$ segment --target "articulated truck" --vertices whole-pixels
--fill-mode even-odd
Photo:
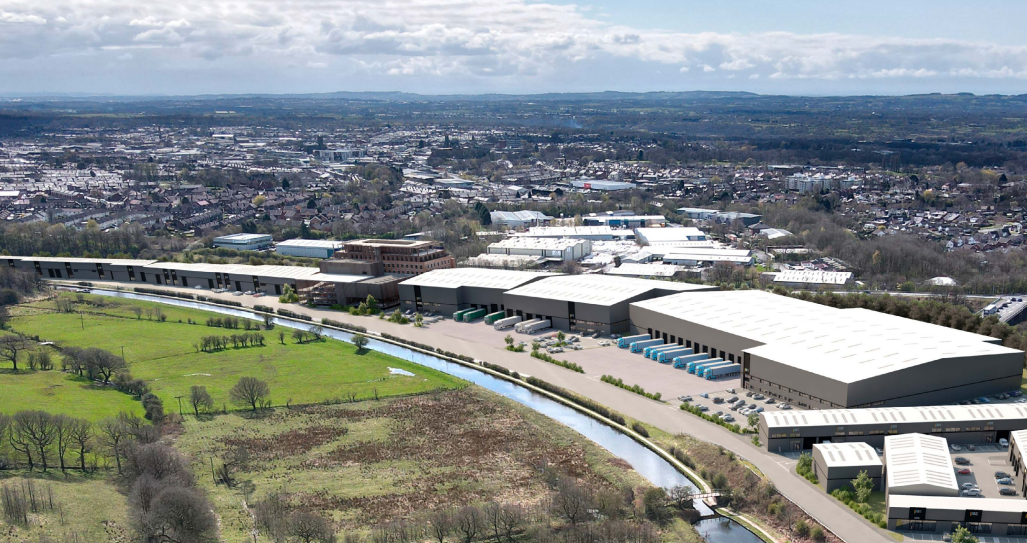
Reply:
[[[514,328],[516,332],[523,332],[524,327],[530,325],[537,323],[542,321],[544,319],[532,319],[527,321],[526,321],[515,324]]]
[[[484,320],[485,324],[490,325],[494,325],[497,321],[506,317],[506,311],[499,311],[486,315]]]
[[[504,318],[496,321],[493,325],[496,330],[501,330],[513,327],[521,321],[523,317],[517,316],[511,316],[513,317]]]
[[[474,310],[472,309],[465,309],[463,310],[459,310],[453,313],[453,317],[454,321],[460,322],[462,319],[463,315],[472,311]]]
[[[718,378],[733,375],[741,374],[741,365],[736,363],[732,363],[728,365],[711,368],[704,371],[703,377],[708,380],[713,380]]]
[[[676,346],[672,344],[662,344],[664,345],[659,345],[647,347],[643,352],[643,355],[647,358],[656,359],[656,354],[664,350],[668,350],[673,348]]]
[[[675,357],[692,354],[692,349],[678,346],[676,348],[659,352],[656,359],[658,362],[668,364],[672,362]]]
[[[650,339],[648,340],[644,340],[632,342],[630,346],[630,352],[635,353],[642,353],[646,347],[661,345],[663,344],[663,339]]]
[[[530,334],[539,331],[547,329],[551,327],[551,321],[547,319],[545,320],[539,320],[536,322],[524,325],[521,329],[522,333]]]
[[[651,339],[650,334],[641,334],[639,335],[627,336],[619,338],[617,344],[618,348],[629,348],[632,342],[641,341]]]
[[[699,377],[704,377],[708,371],[711,371],[712,369],[720,366],[732,364],[732,363],[719,358],[717,359],[712,359],[708,362],[703,364],[697,365],[695,374]]]
[[[483,317],[488,313],[487,309],[482,308],[469,311],[461,315],[461,322],[471,322]]]
[[[684,368],[690,373],[694,373],[695,363],[709,358],[708,353],[694,353],[696,354],[685,355],[674,358],[674,368]]]

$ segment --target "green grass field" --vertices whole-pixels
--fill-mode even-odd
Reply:
[[[412,394],[434,389],[447,389],[463,386],[463,382],[440,372],[369,350],[358,352],[353,345],[334,340],[296,344],[291,339],[291,329],[281,328],[263,332],[267,344],[262,347],[232,348],[212,353],[198,352],[194,346],[202,336],[240,334],[246,331],[209,327],[203,324],[213,313],[198,310],[161,306],[168,319],[165,323],[148,319],[145,312],[140,319],[130,310],[133,305],[151,310],[159,304],[113,298],[90,296],[76,306],[86,310],[84,314],[51,313],[53,302],[39,302],[18,308],[10,326],[20,333],[65,345],[84,347],[95,346],[120,355],[123,348],[132,376],[147,381],[164,402],[166,411],[177,411],[177,396],[187,396],[192,385],[205,385],[219,409],[223,404],[232,409],[227,393],[240,377],[254,376],[270,383],[273,405],[317,403],[355,393],[361,399],[372,397],[376,391],[380,397]],[[11,411],[31,406],[62,411],[80,402],[86,411],[108,412],[114,402],[101,400],[119,393],[91,396],[99,406],[88,406],[87,397],[56,401],[39,396],[52,385],[67,378],[58,372],[40,372],[0,376],[6,393],[0,399],[0,410]],[[390,373],[390,367],[411,372],[414,377]],[[278,339],[279,329],[287,333],[284,346]],[[187,324],[190,318],[201,324]],[[94,392],[87,387],[82,393]]]
[[[69,415],[94,421],[115,415],[122,411],[143,415],[143,410],[140,403],[128,395],[109,388],[98,387],[74,376],[57,371],[20,372],[16,374],[6,370],[0,372],[0,412],[9,414],[26,409],[42,409],[49,412]]]

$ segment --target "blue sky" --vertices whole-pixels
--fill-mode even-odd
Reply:
[[[984,3],[910,0],[839,2],[788,1],[598,0],[571,2],[563,0],[205,0],[146,1],[131,0],[0,0],[0,93],[90,93],[135,94],[284,93],[391,90],[427,93],[738,90],[786,94],[897,94],[930,92],[1027,93],[1027,2],[996,1]]]

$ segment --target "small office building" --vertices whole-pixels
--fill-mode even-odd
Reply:
[[[276,243],[275,249],[277,254],[285,256],[289,256],[327,259],[332,257],[334,253],[342,248],[345,243],[340,241],[323,240],[292,239]]]
[[[1027,457],[1027,430],[1018,430],[1010,432],[1008,452],[1009,450],[1009,459],[1014,475],[1020,477],[1019,484],[1020,486],[1018,490],[1021,496],[1027,496],[1027,466],[1024,462]]]
[[[677,282],[642,279],[596,274],[564,275],[545,278],[519,287],[504,293],[503,298],[507,313],[513,316],[523,316],[525,320],[542,317],[551,321],[553,328],[570,331],[596,331],[606,334],[624,334],[630,330],[629,307],[630,303],[684,291],[707,291],[716,287]]]
[[[873,482],[875,491],[883,489],[883,464],[875,450],[867,444],[859,442],[851,443],[826,443],[813,445],[812,455],[814,472],[822,488],[829,493],[839,488],[852,486],[851,482],[858,477],[864,470]]]
[[[977,537],[990,535],[996,537],[1014,536],[1019,537],[1027,536],[1027,500],[985,498],[924,496],[913,495],[896,495],[889,498],[887,504],[888,529],[900,532],[921,532],[950,533],[957,527],[964,527]]]
[[[403,310],[412,310],[420,312],[433,311],[448,315],[462,309],[475,308],[485,308],[492,312],[506,309],[504,298],[505,292],[523,285],[552,276],[552,273],[480,268],[456,268],[431,271],[406,280],[399,284],[399,293]]]
[[[226,248],[243,251],[253,251],[266,249],[271,247],[272,243],[272,236],[263,234],[239,233],[228,235],[215,237],[213,241],[214,246],[218,248]]]
[[[915,433],[901,435],[893,435],[885,437],[884,460],[886,468],[886,495],[947,496],[959,496],[960,488],[955,476],[955,472],[948,448],[948,441],[941,437]]]

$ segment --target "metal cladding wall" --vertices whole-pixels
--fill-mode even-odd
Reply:
[[[551,319],[554,328],[568,331],[572,330],[570,315],[572,302],[574,306],[574,314],[575,330],[590,330],[599,331],[605,334],[626,334],[631,330],[630,311],[630,303],[645,300],[666,294],[666,292],[654,290],[610,305],[602,305],[517,295],[506,293],[503,298],[506,308],[516,314],[518,310],[523,315],[530,314],[534,316],[542,315]]]
[[[675,339],[684,338],[680,343],[687,345],[688,342],[716,350],[718,358],[721,350],[725,352],[724,360],[732,361],[728,355],[734,355],[734,361],[741,361],[744,349],[761,345],[762,343],[740,336],[694,323],[681,318],[631,305],[630,310],[631,332],[644,334],[660,332],[660,337],[666,334],[668,340],[673,335]]]
[[[842,382],[771,360],[748,354],[750,372],[745,377],[745,386],[804,407],[821,408],[860,407],[894,407],[943,404],[1018,389],[1022,378],[1022,355],[1016,353],[941,359],[850,383]]]
[[[504,289],[480,287],[446,287],[424,286],[417,287],[400,282],[399,289],[402,309],[417,310],[415,287],[420,289],[422,311],[438,311],[447,315],[462,309],[474,307],[485,307],[491,309],[494,304],[497,311],[502,306]]]

